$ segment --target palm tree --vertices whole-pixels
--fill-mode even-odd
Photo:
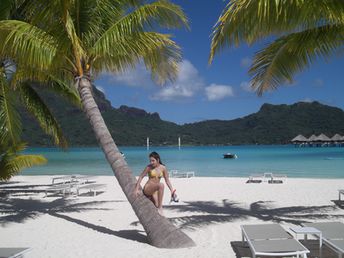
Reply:
[[[141,194],[137,197],[133,195],[136,181],[127,164],[120,153],[106,126],[92,94],[91,78],[105,71],[120,73],[142,61],[152,73],[152,77],[161,84],[168,79],[173,80],[177,74],[178,63],[181,59],[179,48],[169,35],[153,31],[157,28],[176,28],[187,25],[187,19],[179,6],[173,4],[166,0],[160,0],[147,3],[140,0],[95,0],[39,0],[26,3],[23,14],[26,21],[9,20],[0,22],[0,56],[8,56],[14,59],[19,66],[29,64],[32,69],[41,71],[38,79],[36,73],[26,72],[26,79],[44,81],[45,75],[49,75],[74,85],[78,91],[82,102],[82,107],[90,122],[99,143],[118,181],[145,230],[149,240],[154,246],[166,248],[173,248],[193,246],[194,242],[165,218],[159,215],[153,204]]]
[[[243,43],[251,44],[268,37],[273,38],[272,42],[264,48],[256,53],[249,71],[251,78],[251,87],[261,96],[266,90],[276,89],[280,84],[292,82],[293,76],[308,67],[319,58],[327,59],[334,55],[338,54],[343,50],[344,34],[344,2],[340,0],[319,0],[315,1],[299,0],[282,0],[278,1],[266,0],[231,0],[227,5],[214,28],[212,38],[209,63],[213,61],[215,55],[226,47],[238,46]]]
[[[17,69],[13,62],[7,60],[0,63],[0,180],[8,180],[14,175],[18,173],[23,169],[36,165],[40,165],[48,162],[42,155],[24,155],[19,153],[26,149],[26,144],[21,141],[22,126],[19,112],[17,108],[18,102],[28,110],[36,119],[42,129],[53,137],[55,144],[62,147],[66,147],[67,143],[57,122],[47,106],[39,96],[35,89],[29,82],[17,80],[24,71]],[[78,96],[73,92],[66,88],[64,84],[57,81],[53,81],[47,85],[61,93],[70,100],[75,103],[80,103]]]

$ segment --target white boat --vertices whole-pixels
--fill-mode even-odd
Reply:
[[[239,157],[235,154],[229,153],[225,153],[224,155],[223,153],[223,158],[228,159],[236,159]]]

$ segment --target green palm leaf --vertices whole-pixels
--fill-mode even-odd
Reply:
[[[265,91],[271,89],[275,89],[277,86],[286,82],[291,82],[294,74],[303,70],[309,66],[314,61],[319,58],[327,59],[343,50],[344,34],[344,25],[339,26],[325,26],[287,35],[276,40],[268,46],[256,54],[249,72],[252,77],[251,86],[260,96]]]
[[[214,28],[212,35],[211,51],[209,62],[212,62],[215,55],[225,47],[237,46],[245,42],[251,44],[269,35],[283,34],[320,26],[328,24],[344,23],[344,2],[341,0],[319,0],[315,1],[301,0],[274,0],[276,1],[266,0],[253,1],[247,0],[231,0],[223,12]]]
[[[19,173],[23,169],[31,167],[35,165],[42,165],[47,162],[46,158],[40,155],[22,155],[18,153],[24,150],[26,146],[23,142],[22,144],[15,145],[10,148],[6,149],[4,146],[0,146],[0,181],[5,180],[9,180],[13,176]]]
[[[62,131],[58,123],[49,109],[33,88],[28,83],[24,83],[19,86],[20,96],[22,101],[29,112],[35,117],[39,124],[42,129],[48,134],[52,136],[56,145],[63,147],[67,147],[67,142],[63,135]]]
[[[3,73],[0,73],[0,139],[1,143],[10,141],[10,143],[15,144],[19,142],[22,125],[21,127],[21,123],[20,116],[15,106],[16,100],[15,95],[10,91],[9,86],[6,79],[3,75]]]
[[[97,44],[91,55],[96,57],[92,63],[93,71],[97,73],[107,70],[113,72],[124,72],[128,67],[132,67],[142,58],[143,58],[147,66],[160,82],[169,79],[173,80],[176,75],[176,68],[177,64],[181,59],[180,50],[173,40],[171,40],[169,35],[151,32],[139,32],[123,37],[119,40],[106,42],[101,42],[106,45]],[[114,42],[111,45],[110,42]]]
[[[32,66],[43,70],[51,64],[52,60],[56,53],[55,41],[53,37],[52,37],[42,30],[25,22],[14,20],[5,20],[0,22],[0,56],[3,58],[12,58],[15,62],[19,59],[24,60]]]

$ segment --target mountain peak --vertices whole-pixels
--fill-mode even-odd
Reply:
[[[125,105],[121,105],[118,110],[120,112],[124,114],[128,115],[132,117],[150,117],[161,120],[160,119],[160,117],[158,113],[157,112],[151,113],[146,112],[145,110],[133,107],[130,107]]]

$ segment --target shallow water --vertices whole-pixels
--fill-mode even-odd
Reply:
[[[125,155],[127,161],[136,176],[138,175],[148,163],[148,154],[152,151],[157,151],[161,156],[163,163],[170,169],[177,169],[183,171],[195,171],[196,176],[233,177],[246,177],[250,174],[255,173],[271,172],[287,174],[290,177],[323,178],[344,178],[344,148],[335,147],[309,148],[296,148],[290,145],[278,146],[258,146],[254,146],[188,147],[183,147],[179,151],[177,147],[151,147],[148,152],[145,147],[120,147],[120,149]],[[63,151],[53,148],[30,148],[25,153],[34,154],[43,154],[49,161],[47,165],[27,169],[21,174],[26,175],[69,174],[82,174],[113,175],[110,167],[106,161],[102,152],[99,148],[71,148],[67,151]],[[228,152],[234,153],[238,155],[238,159],[223,159],[223,154]]]

